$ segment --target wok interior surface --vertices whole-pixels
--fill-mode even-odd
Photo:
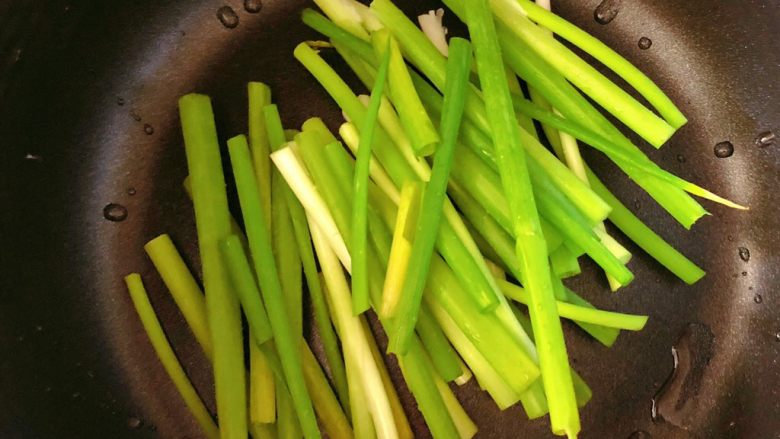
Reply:
[[[212,96],[221,140],[246,131],[245,82],[258,79],[271,85],[286,125],[292,128],[315,114],[335,128],[342,117],[334,103],[291,56],[297,42],[317,37],[299,21],[298,12],[309,3],[301,0],[264,0],[261,12],[249,13],[238,0],[158,2],[145,0],[7,1],[0,8],[0,377],[0,438],[193,438],[201,436],[150,347],[121,280],[126,273],[140,271],[178,357],[212,408],[210,369],[141,247],[160,233],[170,233],[191,267],[199,266],[192,210],[180,185],[187,171],[176,106],[178,96],[195,90]],[[610,350],[565,323],[571,362],[593,389],[593,399],[582,412],[583,438],[668,437],[774,437],[780,429],[780,367],[779,258],[780,248],[778,197],[780,163],[777,144],[760,149],[754,143],[759,133],[780,129],[780,39],[780,6],[777,1],[622,2],[617,17],[605,26],[594,21],[595,0],[554,0],[555,10],[612,46],[656,80],[691,120],[658,152],[642,147],[664,168],[752,208],[744,213],[705,203],[712,212],[688,233],[596,153],[587,156],[617,195],[649,225],[709,272],[694,286],[686,286],[631,244],[636,282],[616,294],[610,294],[600,271],[590,262],[570,285],[600,307],[651,315],[645,331],[623,334]],[[480,428],[480,437],[549,437],[547,421],[527,421],[519,405],[501,413],[473,381],[455,391]],[[651,402],[673,371],[672,345],[684,367],[669,382],[659,421],[651,419]],[[217,19],[218,8],[231,5],[240,19],[237,28],[227,28]],[[428,433],[405,388],[402,395],[416,430],[424,437]],[[111,202],[127,208],[127,218],[119,223],[104,219],[104,208]],[[435,2],[397,1],[415,15],[436,6]],[[730,158],[716,158],[713,147],[729,140],[736,150]],[[641,36],[653,40],[648,50],[638,48]],[[749,248],[750,259],[740,258],[739,247]],[[444,24],[458,29],[450,14]]]

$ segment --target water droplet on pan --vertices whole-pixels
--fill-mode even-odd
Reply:
[[[115,222],[119,222],[123,221],[127,218],[128,214],[127,208],[120,204],[114,203],[110,203],[104,207],[103,212],[104,218],[110,221]]]
[[[116,102],[116,103],[118,106],[122,106],[126,103],[125,102],[124,98],[120,97],[117,97]]]
[[[672,349],[674,364],[671,374],[652,400],[652,417],[655,422],[665,421],[684,429],[688,430],[692,427],[690,422],[696,418],[697,410],[699,401],[697,397],[701,387],[706,369],[714,353],[714,335],[709,327],[700,323],[690,323]]]
[[[224,27],[231,29],[236,28],[239,23],[239,18],[235,11],[229,6],[222,6],[217,11],[217,17]]]
[[[744,262],[748,262],[750,259],[750,252],[748,248],[744,247],[738,247],[738,252],[740,259],[744,261]]]
[[[262,0],[244,0],[243,6],[244,5],[245,10],[250,13],[257,13],[261,11],[263,4],[262,5]]]
[[[757,304],[759,304],[763,302],[763,299],[761,295],[760,294],[756,294],[754,297],[754,302]]]
[[[677,161],[681,163],[685,163],[686,162],[686,158],[682,154],[678,154],[676,157]]]
[[[719,143],[715,145],[714,149],[714,153],[717,158],[727,158],[733,155],[734,151],[734,145],[729,141],[725,141]]]
[[[766,131],[761,133],[756,137],[755,144],[760,148],[765,148],[774,145],[776,139],[776,135],[771,131]]]
[[[151,125],[147,123],[148,124],[144,124],[144,132],[148,135],[152,135],[154,132],[154,127]]]
[[[638,41],[638,46],[641,50],[645,50],[649,49],[652,45],[652,40],[649,38],[645,37],[641,37]]]
[[[134,187],[131,187],[127,189],[127,194],[131,196],[132,196],[136,195],[137,191]]]
[[[127,424],[128,428],[133,429],[137,429],[141,427],[143,423],[142,420],[136,417],[131,417],[127,419]]]
[[[596,8],[594,11],[594,20],[600,24],[605,25],[611,22],[615,18],[619,11],[621,0],[603,0]]]

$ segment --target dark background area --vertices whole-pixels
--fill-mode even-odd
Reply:
[[[0,438],[197,438],[200,434],[150,347],[121,280],[127,272],[140,271],[176,353],[211,406],[210,369],[143,251],[142,244],[161,233],[169,233],[193,268],[198,265],[192,210],[180,184],[186,173],[176,106],[178,96],[195,90],[212,96],[221,140],[246,130],[245,82],[258,79],[272,86],[286,126],[293,127],[318,114],[334,128],[342,117],[325,93],[291,56],[296,43],[317,36],[301,24],[297,14],[308,1],[264,0],[260,13],[247,13],[241,1],[0,0]],[[704,203],[712,213],[687,232],[598,155],[587,154],[607,183],[629,207],[710,274],[694,286],[686,286],[631,244],[636,282],[616,294],[609,293],[601,272],[590,262],[570,285],[598,305],[609,309],[650,314],[649,326],[641,333],[624,333],[612,349],[604,348],[567,323],[566,329],[573,365],[593,388],[594,398],[582,412],[584,438],[667,437],[777,438],[780,431],[780,317],[777,311],[780,265],[778,145],[756,147],[755,138],[768,130],[780,131],[780,4],[773,0],[676,2],[643,0],[618,2],[619,14],[606,26],[593,20],[597,1],[553,1],[555,10],[615,48],[661,85],[691,120],[662,150],[642,146],[664,168],[752,208],[746,213]],[[484,437],[549,437],[547,420],[528,422],[519,406],[500,413],[473,381],[456,391]],[[691,359],[690,371],[680,369],[670,385],[683,390],[654,423],[650,403],[673,372],[672,346],[676,345],[681,364]],[[236,11],[240,24],[231,30],[222,25],[216,11],[227,4]],[[118,202],[129,212],[123,222],[105,220],[104,206]],[[734,156],[717,159],[712,148],[725,140],[734,144]],[[411,399],[405,394],[408,411],[422,437],[427,434]],[[423,13],[435,2],[398,1],[410,12]],[[641,36],[653,40],[648,50],[638,48]],[[738,248],[749,248],[749,260],[740,259]],[[457,30],[450,13],[444,23]]]

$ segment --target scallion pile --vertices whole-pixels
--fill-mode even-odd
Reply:
[[[735,208],[740,206],[659,168],[601,112],[605,111],[654,147],[660,147],[688,120],[649,78],[605,45],[549,10],[549,2],[522,0],[442,0],[467,27],[469,39],[446,36],[441,11],[420,11],[420,28],[390,0],[375,0],[368,6],[353,0],[315,0],[322,12],[304,9],[301,20],[329,41],[300,43],[292,54],[330,96],[347,120],[334,132],[314,115],[300,127],[285,127],[267,85],[257,82],[248,84],[248,136],[238,135],[226,141],[231,171],[226,173],[209,96],[185,95],[178,101],[189,174],[185,184],[193,202],[203,277],[200,284],[190,272],[167,234],[150,241],[144,247],[214,369],[217,424],[185,375],[153,311],[139,274],[126,277],[132,301],[161,361],[208,438],[319,438],[321,428],[330,438],[410,438],[414,435],[368,321],[383,329],[406,384],[434,438],[471,438],[478,428],[456,398],[449,384],[464,385],[472,376],[502,410],[520,402],[530,420],[549,414],[552,433],[573,438],[580,432],[580,410],[592,396],[587,384],[569,364],[561,319],[568,319],[608,348],[623,330],[641,331],[648,317],[600,310],[566,286],[562,280],[580,273],[580,257],[589,256],[605,273],[613,292],[634,280],[626,265],[632,256],[604,226],[608,222],[683,281],[692,285],[705,273],[648,227],[617,199],[589,167],[578,148],[587,145],[603,153],[686,229],[707,213],[691,194]],[[650,104],[646,107],[558,41],[556,35],[585,51],[619,75]],[[320,49],[341,57],[363,83],[369,95],[358,95],[324,59]],[[316,357],[304,336],[304,291],[309,297],[322,358]],[[226,185],[236,186],[244,230],[229,211]]]

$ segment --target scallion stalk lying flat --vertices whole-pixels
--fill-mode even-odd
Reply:
[[[208,410],[190,381],[178,360],[166,337],[162,327],[155,314],[139,274],[133,273],[124,278],[133,303],[152,345],[157,355],[180,394],[185,403],[203,430],[204,434],[210,439],[216,439],[220,437],[220,432],[213,420]]]
[[[221,438],[245,438],[247,434],[245,376],[240,311],[238,301],[232,292],[227,271],[222,262],[218,244],[230,234],[230,217],[214,118],[209,97],[190,93],[179,100],[180,115],[190,176],[202,266],[207,313],[212,339],[217,410],[220,421]]]
[[[353,260],[352,275],[352,305],[354,314],[359,314],[369,309],[368,274],[366,249],[367,241],[367,214],[369,168],[373,139],[381,100],[383,95],[392,53],[388,39],[385,43],[385,49],[367,110],[367,115],[361,128],[362,133],[359,151],[357,155],[354,185],[352,216],[352,231],[350,251]],[[398,62],[403,63],[402,57]]]
[[[580,424],[562,330],[555,307],[546,244],[543,237],[523,151],[519,143],[519,129],[515,120],[509,91],[504,74],[504,66],[492,17],[487,6],[487,0],[471,0],[466,4],[466,14],[470,35],[474,41],[477,66],[483,91],[489,124],[491,128],[499,172],[512,216],[517,238],[516,244],[523,274],[522,282],[529,291],[531,319],[538,342],[540,367],[550,410],[551,427],[554,433],[575,437],[580,429]]]
[[[286,383],[290,391],[304,435],[308,438],[316,438],[320,436],[310,399],[304,382],[298,340],[294,337],[283,299],[281,287],[271,247],[270,238],[267,228],[246,141],[243,137],[235,137],[229,144],[233,169],[250,247],[255,268],[263,295],[285,376]]]
[[[390,333],[390,352],[405,352],[414,327],[416,323],[423,292],[428,276],[428,269],[440,222],[452,160],[464,106],[470,64],[472,59],[471,46],[466,40],[454,38],[451,42],[446,89],[444,99],[441,124],[443,137],[441,142],[436,149],[432,173],[423,195],[421,209],[425,214],[419,216],[407,271],[402,289],[397,315],[403,317],[394,319],[394,326]]]

